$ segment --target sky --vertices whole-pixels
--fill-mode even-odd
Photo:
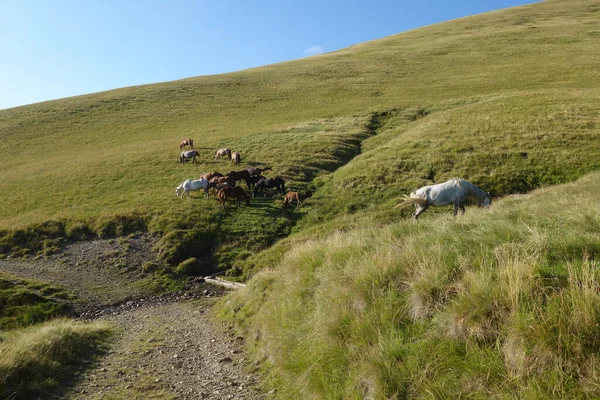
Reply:
[[[168,81],[196,76],[219,74],[316,55],[428,25],[493,10],[530,3],[534,0],[362,0],[278,0],[0,0],[0,109],[128,86]]]

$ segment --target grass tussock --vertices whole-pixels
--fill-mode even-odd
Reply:
[[[0,331],[24,327],[50,319],[57,316],[62,315],[67,311],[66,302],[73,299],[74,295],[62,288],[57,287],[47,283],[30,280],[26,280],[0,272]]]
[[[231,321],[254,342],[256,358],[265,362],[273,383],[281,386],[288,398],[421,397],[430,394],[447,398],[470,397],[592,397],[600,395],[597,368],[600,348],[596,331],[600,320],[600,291],[598,285],[598,263],[600,175],[592,174],[575,183],[542,190],[496,202],[490,211],[469,209],[464,217],[454,218],[450,214],[424,219],[418,224],[404,220],[376,230],[366,228],[334,233],[324,240],[306,241],[291,247],[273,269],[258,273],[246,289],[232,294],[220,306],[221,316]]]
[[[22,330],[4,333],[0,333],[0,397],[7,399],[28,399],[60,392],[60,388],[70,379],[74,371],[81,367],[80,362],[82,358],[93,359],[93,352],[105,341],[112,331],[112,327],[105,323],[100,322],[88,323],[80,323],[63,320],[54,320]]]

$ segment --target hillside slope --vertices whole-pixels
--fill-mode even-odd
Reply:
[[[8,207],[2,208],[0,228],[23,226],[57,217],[82,218],[103,213],[109,208],[112,213],[169,211],[174,205],[166,201],[177,183],[193,174],[176,164],[179,139],[192,136],[199,145],[203,160],[197,171],[214,168],[229,168],[209,162],[215,149],[245,137],[265,135],[312,121],[341,116],[367,118],[370,113],[410,107],[437,108],[449,107],[506,96],[513,99],[528,98],[535,104],[540,90],[556,104],[566,103],[570,97],[588,98],[592,113],[600,61],[597,34],[599,10],[594,1],[559,2],[553,1],[465,18],[404,33],[320,56],[233,73],[122,89],[0,111],[0,189]],[[287,153],[280,143],[273,144],[271,154],[251,154],[255,144],[250,141],[237,147],[250,163],[284,164]],[[544,108],[530,109],[530,104],[504,111],[501,104],[497,108],[500,122],[519,124],[514,118],[538,118],[545,115]],[[475,121],[457,134],[483,128],[481,121]],[[489,127],[493,134],[502,135],[503,125]],[[569,118],[579,112],[566,107],[563,117]]]
[[[320,238],[292,237],[293,243],[280,261],[256,274],[247,287],[221,302],[221,316],[233,322],[252,343],[255,358],[267,366],[269,383],[281,391],[281,398],[297,399],[346,398],[596,398],[600,395],[598,326],[600,315],[599,257],[600,253],[600,174],[594,173],[571,184],[560,185],[500,200],[489,210],[468,209],[464,217],[454,218],[448,210],[446,215],[422,217],[418,225],[407,219],[381,227],[370,225],[333,233]]]

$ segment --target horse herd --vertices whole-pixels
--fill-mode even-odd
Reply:
[[[262,173],[272,168],[257,168],[250,167],[240,171],[231,171],[225,175],[215,172],[202,174],[198,180],[186,180],[179,185],[176,190],[177,196],[184,195],[190,191],[204,189],[205,197],[208,197],[208,190],[214,187],[217,191],[217,197],[224,208],[227,199],[235,197],[238,207],[243,198],[248,205],[250,199],[243,189],[236,186],[237,182],[242,180],[246,182],[248,189],[253,189],[253,197],[261,192],[265,195],[266,189],[275,188],[277,193],[283,194],[285,190],[285,182],[281,177],[269,178],[262,176]],[[480,207],[488,208],[492,201],[491,195],[472,183],[460,178],[455,178],[446,182],[422,187],[404,198],[395,208],[414,205],[416,209],[411,215],[415,220],[431,206],[436,207],[454,205],[454,216],[458,214],[459,208],[464,215],[465,210],[464,205],[468,200]],[[180,150],[189,145],[193,150],[182,152],[180,156],[180,163],[190,159],[195,163],[198,152],[193,149],[193,139],[185,139],[180,144]],[[241,162],[241,155],[225,147],[216,151],[215,160],[227,156],[236,166]],[[302,206],[302,201],[298,192],[289,192],[284,196],[283,204],[287,205],[295,201],[297,208]]]
[[[193,149],[193,139],[189,138],[181,141],[179,146],[180,150],[184,150],[184,147],[189,146],[191,150],[181,151],[179,159],[179,163],[183,163],[190,159],[194,163],[196,163],[196,159],[199,155],[198,151]],[[241,156],[239,152],[233,152],[228,148],[218,149],[214,159],[216,160],[222,157],[227,157],[233,164],[238,165],[241,161]]]
[[[262,193],[264,197],[269,189],[275,189],[275,193],[285,193],[285,180],[280,177],[269,178],[261,174],[266,171],[272,170],[271,167],[260,168],[256,167],[248,167],[248,168],[223,174],[217,171],[202,173],[198,179],[188,179],[177,186],[175,195],[182,198],[187,194],[190,198],[190,192],[203,190],[205,199],[209,197],[209,191],[214,188],[219,205],[224,208],[228,199],[233,198],[239,208],[242,199],[248,206],[251,199],[243,188],[237,186],[237,182],[244,181],[248,189],[252,189],[252,198]],[[182,151],[178,162],[183,163],[188,159],[195,163],[199,154],[193,147],[193,139],[184,139],[180,144],[180,150],[189,145],[193,150]],[[215,161],[222,157],[228,157],[236,166],[241,162],[241,153],[233,152],[228,148],[218,149],[215,155]],[[284,205],[291,205],[294,200],[297,208],[302,206],[302,200],[299,192],[288,192],[284,197]]]

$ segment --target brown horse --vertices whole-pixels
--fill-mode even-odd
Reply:
[[[235,186],[236,181],[232,178],[228,176],[214,176],[210,181],[212,184],[217,185],[222,185],[227,183],[228,184],[232,186]]]
[[[236,182],[240,180],[244,180],[246,183],[248,188],[252,187],[251,186],[250,181],[250,173],[246,170],[242,170],[240,171],[231,171],[226,174],[226,176],[231,177]]]
[[[179,147],[181,151],[185,146],[189,146],[191,150],[192,148],[193,150],[193,139],[189,138],[185,139],[183,139],[180,143]]]
[[[294,192],[290,191],[284,196],[283,201],[283,205],[291,205],[291,201],[296,201],[296,208],[302,207],[302,202],[300,194],[298,192]]]
[[[239,152],[233,152],[231,155],[231,162],[237,165],[239,164],[241,160],[241,156]]]
[[[245,198],[246,205],[250,205],[250,200],[249,196],[245,193],[244,189],[240,187],[224,187],[218,191],[217,196],[221,206],[222,205],[224,209],[226,206],[226,201],[230,198],[236,198],[236,206],[239,207],[242,198]]]
[[[228,148],[218,149],[215,155],[215,160],[219,159],[219,158],[227,156],[230,161],[231,159],[231,150]]]
[[[200,175],[200,179],[205,179],[210,181],[212,178],[217,177],[221,177],[224,175],[216,171],[213,172],[210,172],[204,173]]]

